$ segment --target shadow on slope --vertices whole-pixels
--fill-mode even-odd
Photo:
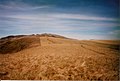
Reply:
[[[22,38],[20,39],[10,40],[3,42],[5,43],[0,44],[0,53],[4,54],[9,53],[14,53],[25,49],[36,43],[38,43],[39,40],[36,38]]]

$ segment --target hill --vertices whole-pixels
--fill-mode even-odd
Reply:
[[[42,37],[48,37],[61,38],[66,39],[68,38],[59,35],[53,34],[49,34],[45,33],[43,34],[39,34],[33,35],[35,34],[31,35],[22,35],[10,36],[4,37],[0,39],[0,53],[4,54],[7,53],[12,53],[17,52],[30,47],[34,45],[38,45],[37,44],[39,45],[41,39],[39,38]]]
[[[118,80],[119,78],[119,44],[119,40],[91,40],[75,40],[62,36],[51,34],[38,34],[34,35],[29,35],[11,36],[5,37],[0,39],[0,60],[1,58],[0,65],[0,79],[6,80],[10,79],[13,80]]]

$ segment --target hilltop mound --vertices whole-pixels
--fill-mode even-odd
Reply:
[[[67,37],[62,36],[54,34],[42,33],[44,34],[38,34],[26,35],[12,35],[0,38],[0,41],[4,40],[8,40],[17,38],[26,37],[37,37],[35,36],[44,37],[49,37],[62,38],[66,38],[67,40]]]
[[[35,34],[41,37],[50,37],[61,38],[65,38],[66,40],[66,37],[54,34],[42,33],[44,34]]]
[[[39,34],[33,35],[35,34],[29,35],[20,35],[12,36],[14,35],[10,36],[4,37],[0,39],[0,53],[4,54],[9,53],[14,53],[25,49],[30,47],[34,45],[38,45],[40,42],[40,37],[48,37],[59,38],[63,38],[63,39],[67,38],[59,35],[51,34],[43,33],[45,34]]]

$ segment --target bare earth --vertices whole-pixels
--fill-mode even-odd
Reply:
[[[119,43],[114,43],[117,41],[111,41],[91,40],[76,40],[59,38],[51,37],[38,37],[38,42],[37,42],[29,48],[23,50],[15,53],[5,54],[0,54],[0,79],[23,80],[118,80],[119,78],[119,50],[114,49],[114,46],[113,48],[109,47],[111,43],[111,45],[119,45]]]

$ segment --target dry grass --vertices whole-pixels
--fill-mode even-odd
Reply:
[[[95,40],[95,42],[103,43],[107,44],[120,45],[120,40]],[[94,41],[93,39],[92,41]]]
[[[39,39],[35,38],[31,37],[33,38],[29,37],[25,37],[27,38],[13,39],[15,40],[9,40],[5,41],[7,40],[3,41],[4,42],[0,44],[0,53],[4,54],[9,53],[13,53],[18,52],[27,48],[32,45],[36,43],[37,45],[39,43]]]
[[[0,60],[1,58],[0,65],[0,73],[1,71],[0,77],[1,79],[22,80],[20,79],[25,80],[118,80],[119,72],[119,53],[117,50],[108,48],[106,47],[100,46],[97,44],[91,45],[91,41],[86,41],[88,42],[82,41],[74,40],[58,38],[51,37],[45,38],[47,37],[41,37],[41,45],[43,46],[38,46],[23,50],[19,52],[10,54],[0,54]],[[7,72],[7,74],[4,74],[3,76],[2,72]],[[85,43],[87,44],[83,44],[83,42]]]

